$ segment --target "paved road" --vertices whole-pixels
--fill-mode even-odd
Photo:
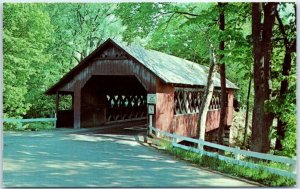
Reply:
[[[99,134],[83,133],[73,132],[79,130],[63,129],[52,130],[54,131],[28,132],[4,132],[4,160],[3,165],[4,169],[3,178],[5,187],[113,187],[213,187],[217,186],[228,187],[249,187],[253,185],[194,167],[186,162],[177,160],[154,149],[144,146],[137,142],[134,135]]]

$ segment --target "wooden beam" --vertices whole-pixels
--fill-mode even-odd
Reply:
[[[55,129],[57,127],[58,121],[58,117],[57,119],[59,108],[59,92],[56,92],[56,109],[55,113],[56,111],[56,116],[57,120],[55,122]]]
[[[74,102],[74,128],[76,129],[80,128],[80,124],[81,108],[81,87],[79,82],[78,81],[75,83],[74,90],[74,96],[73,94]]]
[[[72,98],[72,105],[71,109],[74,110],[74,94],[75,93],[71,94]]]

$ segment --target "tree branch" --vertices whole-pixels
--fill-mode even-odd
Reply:
[[[284,26],[277,10],[276,8],[275,13],[275,15],[278,22],[278,26],[284,38],[283,38],[285,46],[288,47],[289,43],[288,38],[287,40],[287,35],[285,31]]]
[[[184,15],[193,16],[195,17],[200,16],[200,15],[192,13],[180,11],[175,11],[175,13]]]
[[[166,27],[164,28],[163,33],[164,33],[166,29],[167,29],[169,24],[171,20],[174,16],[176,13],[174,12],[169,18],[166,23]]]

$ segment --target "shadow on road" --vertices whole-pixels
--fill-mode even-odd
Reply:
[[[135,138],[136,134],[144,133],[143,129],[132,130],[125,127],[121,131],[117,129],[110,133],[106,129],[82,130],[57,130],[45,132],[17,132],[19,133],[8,132],[4,133],[4,143],[5,141],[3,164],[4,169],[3,174],[4,186],[7,187],[209,187],[218,186],[229,187],[252,186],[249,184],[196,168],[187,163],[175,160],[173,157],[162,154],[153,149],[145,147],[137,142]]]

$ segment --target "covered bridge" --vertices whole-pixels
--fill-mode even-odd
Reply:
[[[108,39],[68,73],[57,83],[48,90],[45,94],[52,95],[56,95],[56,99],[57,127],[72,127],[76,128],[101,126],[107,123],[120,122],[139,119],[144,119],[149,122],[147,106],[147,94],[155,94],[156,98],[156,102],[152,119],[153,126],[159,129],[170,132],[192,137],[196,135],[197,118],[202,96],[204,94],[203,87],[207,82],[207,77],[208,67],[203,66],[193,62],[160,52],[152,50],[147,50],[139,46],[127,46],[122,43],[112,39]],[[214,82],[215,88],[207,119],[206,131],[214,130],[218,127],[220,111],[220,83],[218,74]],[[227,80],[228,105],[227,112],[227,124],[231,126],[233,109],[233,91],[238,88],[231,82]],[[72,98],[72,105],[69,110],[60,110],[59,105],[61,96],[68,95]]]

